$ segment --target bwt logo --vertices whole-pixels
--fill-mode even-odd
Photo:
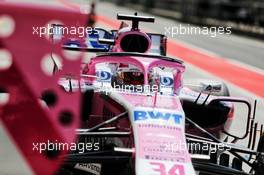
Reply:
[[[140,120],[155,119],[159,120],[163,120],[167,121],[171,118],[173,118],[175,123],[178,124],[180,124],[182,117],[182,115],[165,112],[161,112],[147,111],[134,111],[134,119],[135,121]]]

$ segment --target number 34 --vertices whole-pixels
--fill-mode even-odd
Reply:
[[[157,175],[185,175],[184,169],[183,165],[179,165],[175,164],[171,167],[168,170],[166,167],[164,163],[151,162],[149,163],[153,166],[152,170],[160,174],[154,174]]]

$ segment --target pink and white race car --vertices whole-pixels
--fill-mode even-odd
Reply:
[[[87,50],[96,51],[97,55],[91,58],[83,67],[81,73],[82,78],[81,82],[67,79],[62,79],[59,84],[67,91],[73,91],[81,87],[83,93],[82,118],[82,127],[77,130],[79,137],[79,143],[91,141],[100,143],[100,151],[83,153],[75,152],[69,155],[64,166],[60,171],[81,174],[110,174],[163,175],[226,174],[248,174],[242,171],[242,162],[249,162],[234,151],[246,152],[246,150],[226,143],[227,137],[233,138],[233,143],[248,136],[248,131],[242,138],[229,134],[228,130],[234,117],[234,103],[244,104],[248,109],[248,115],[247,130],[249,130],[249,125],[251,106],[247,100],[230,97],[227,87],[223,82],[201,80],[185,86],[183,82],[183,74],[185,70],[185,65],[180,59],[166,57],[166,37],[162,35],[145,33],[139,29],[139,22],[154,22],[154,18],[136,15],[118,15],[118,20],[132,20],[132,27],[128,27],[123,23],[118,31],[114,30],[110,32],[98,28],[96,33],[101,36],[91,35],[92,41],[87,38]],[[64,44],[65,49],[78,51],[84,49]],[[233,166],[229,167],[229,156],[228,151],[236,156],[233,160]],[[223,150],[218,149],[219,144]],[[208,146],[205,150],[203,146]]]
[[[64,36],[61,32],[57,33],[51,30],[74,26],[81,27],[86,24],[93,23],[93,19],[87,21],[87,16],[76,11],[15,3],[0,2],[0,16],[2,21],[13,30],[3,34],[3,29],[0,38],[1,55],[0,80],[0,107],[1,131],[6,130],[0,137],[11,139],[13,142],[1,142],[0,150],[13,160],[15,164],[10,166],[13,171],[17,165],[18,173],[12,174],[39,174],[48,175],[52,174],[73,175],[77,174],[92,175],[227,175],[264,175],[264,134],[258,141],[258,128],[255,119],[256,103],[253,111],[250,103],[244,99],[230,97],[227,87],[224,83],[215,81],[196,80],[190,84],[185,85],[183,75],[186,67],[180,59],[166,57],[166,36],[160,34],[146,33],[139,28],[139,22],[154,22],[154,18],[135,15],[117,15],[119,20],[132,20],[131,28],[123,22],[118,30],[107,31],[100,28],[93,28],[88,35],[80,39],[74,33]],[[229,129],[236,118],[236,105],[244,105],[242,109],[246,109],[245,132],[238,136],[231,133]],[[33,34],[40,32],[39,28],[54,22],[55,17],[61,24],[51,24],[52,28],[46,31],[53,33],[51,38],[46,35],[42,37]],[[81,58],[80,53],[85,53],[90,52],[85,63],[81,65]],[[238,146],[237,141],[247,139],[248,147]],[[16,163],[18,155],[22,156],[20,164]],[[92,51],[98,55],[91,56]],[[21,169],[24,165],[27,172]],[[263,132],[262,124],[259,132]],[[32,34],[32,25],[35,29]]]

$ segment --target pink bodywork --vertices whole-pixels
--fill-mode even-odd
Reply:
[[[184,114],[180,100],[176,93],[182,86],[182,74],[185,70],[185,66],[177,62],[170,62],[165,60],[154,58],[149,58],[142,56],[104,56],[100,56],[93,58],[87,66],[88,71],[88,75],[96,75],[96,65],[102,63],[120,63],[131,64],[139,68],[144,73],[144,85],[149,85],[148,77],[148,73],[152,68],[160,66],[174,68],[174,87],[175,95],[163,95],[158,93],[149,96],[145,94],[135,93],[129,93],[117,92],[109,95],[111,99],[106,99],[97,94],[94,97],[93,103],[99,105],[93,105],[92,110],[92,115],[97,116],[105,115],[103,107],[110,109],[113,113],[118,114],[125,110],[131,111],[130,121],[123,122],[122,126],[127,126],[129,129],[129,124],[133,129],[133,135],[135,143],[136,171],[136,175],[149,175],[155,171],[155,164],[160,164],[160,163],[169,165],[174,162],[180,162],[179,165],[174,164],[174,168],[171,169],[171,174],[180,171],[184,175],[188,173],[192,175],[194,171],[191,164],[191,159],[186,146]],[[161,121],[157,124],[147,120],[146,123],[136,122],[133,118],[133,111],[138,110],[138,109],[149,110],[154,112],[175,113],[183,116],[180,124],[173,124],[166,121]],[[182,145],[182,149],[175,149],[174,153],[159,152],[158,150],[166,145],[168,146],[168,151],[173,151],[168,145],[172,145],[177,146]],[[119,103],[113,103],[112,98]],[[157,151],[149,151],[151,150],[155,150]],[[146,167],[150,170],[145,169]]]

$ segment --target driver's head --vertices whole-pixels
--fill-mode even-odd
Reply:
[[[144,83],[144,76],[143,72],[142,72],[138,69],[134,67],[132,67],[128,65],[126,66],[122,65],[117,72],[117,81],[119,84],[126,85],[143,85]]]
[[[123,82],[124,84],[129,85],[143,85],[144,83],[144,76],[142,72],[122,72]]]

